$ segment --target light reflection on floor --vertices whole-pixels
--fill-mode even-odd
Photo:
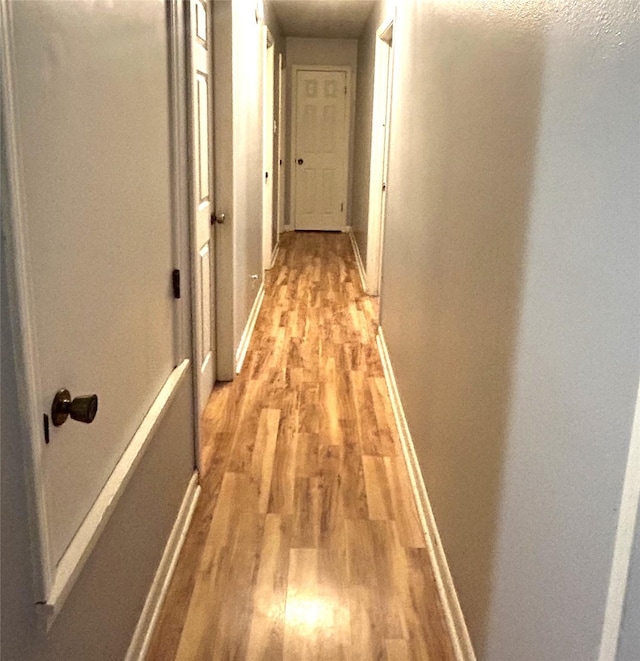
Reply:
[[[285,622],[287,627],[295,628],[297,632],[302,635],[309,635],[321,628],[324,629],[333,627],[334,623],[336,604],[332,603],[320,598],[307,596],[290,596],[287,599],[285,615]]]

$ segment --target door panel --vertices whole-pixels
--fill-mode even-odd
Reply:
[[[197,197],[198,207],[208,204],[210,195],[209,167],[208,150],[208,79],[205,73],[198,71],[196,75],[197,85],[197,121],[196,131],[197,151],[195,160],[197,171],[198,193]],[[206,240],[206,235],[199,240]]]
[[[43,432],[34,439],[42,474],[34,476],[41,493],[49,567],[55,568],[174,367],[174,302],[169,284],[173,267],[167,87],[167,56],[165,39],[149,39],[148,31],[130,28],[127,12],[101,12],[100,25],[87,29],[91,14],[79,21],[77,7],[63,3],[14,3],[16,113],[19,119],[16,137],[22,165],[20,173],[26,207],[24,238],[30,307],[29,314],[34,337],[32,357],[39,414],[49,416],[49,444]],[[96,420],[87,425],[70,419],[57,428],[51,424],[51,406],[55,393],[65,387],[73,396],[96,393],[99,399]],[[153,21],[163,24],[163,9],[144,7]],[[114,50],[113,34],[128,35]]]
[[[296,229],[326,230],[340,230],[346,225],[346,213],[348,117],[348,104],[347,75],[345,71],[317,71],[299,70],[296,75],[296,136],[294,172],[295,217],[294,221]]]
[[[194,236],[195,293],[196,361],[198,368],[198,409],[202,412],[213,389],[215,362],[212,315],[213,306],[212,249],[211,215],[213,208],[210,159],[210,125],[209,116],[212,105],[210,85],[210,66],[208,18],[209,5],[201,0],[191,0],[191,36],[192,99],[193,152]]]

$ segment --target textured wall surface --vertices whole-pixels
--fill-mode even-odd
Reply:
[[[639,27],[636,2],[500,2],[459,1],[399,2],[393,41],[396,61],[382,299],[382,322],[408,420],[450,566],[477,653],[481,659],[582,661],[596,658],[602,626],[621,491],[639,376],[640,296],[638,288],[640,180]]]
[[[233,148],[233,194],[234,314],[234,351],[238,347],[260,284],[262,275],[262,142],[263,138],[262,129],[262,42],[261,27],[256,22],[254,5],[240,0],[232,0]]]
[[[377,2],[372,10],[366,25],[358,41],[358,77],[356,95],[356,118],[354,130],[353,182],[351,224],[363,262],[366,262],[367,248],[371,149],[373,104],[376,31],[383,17],[384,2]]]

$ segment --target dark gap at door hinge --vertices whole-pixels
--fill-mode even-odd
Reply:
[[[172,273],[172,284],[173,294],[175,299],[181,299],[181,284],[180,269],[174,269]]]
[[[341,212],[343,212],[344,208],[344,203],[341,203]]]
[[[44,439],[46,444],[49,444],[50,440],[49,429],[49,418],[47,414],[43,414]]]
[[[267,172],[265,172],[265,179],[268,179],[269,177],[269,173]]]

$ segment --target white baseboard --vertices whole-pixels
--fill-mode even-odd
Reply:
[[[640,390],[639,388],[636,404],[624,480],[622,490],[608,592],[598,661],[615,661],[620,637],[624,605],[628,590],[629,572],[633,550],[634,538],[636,526],[640,526],[639,510],[640,504]]]
[[[146,656],[157,621],[182,547],[201,491],[198,481],[198,475],[195,471],[189,483],[178,514],[165,548],[125,658],[125,661],[143,661]]]
[[[358,245],[353,231],[350,231],[349,233],[353,250],[355,257],[359,275],[363,291],[368,294],[368,291],[366,281],[366,275],[364,267]]]
[[[402,405],[382,329],[379,327],[377,340],[386,382],[401,442],[402,449],[427,546],[432,564],[438,590],[441,598],[457,661],[475,661],[475,655],[462,610],[457,595],[436,524]]]
[[[279,251],[280,246],[279,245],[279,241],[278,241],[275,246],[273,250],[270,264],[269,269],[270,270],[274,268]]]
[[[244,330],[242,334],[240,342],[236,352],[235,360],[236,364],[236,374],[240,373],[250,342],[251,338],[259,313],[264,297],[265,292],[263,283],[261,283],[260,288],[255,299]]]

